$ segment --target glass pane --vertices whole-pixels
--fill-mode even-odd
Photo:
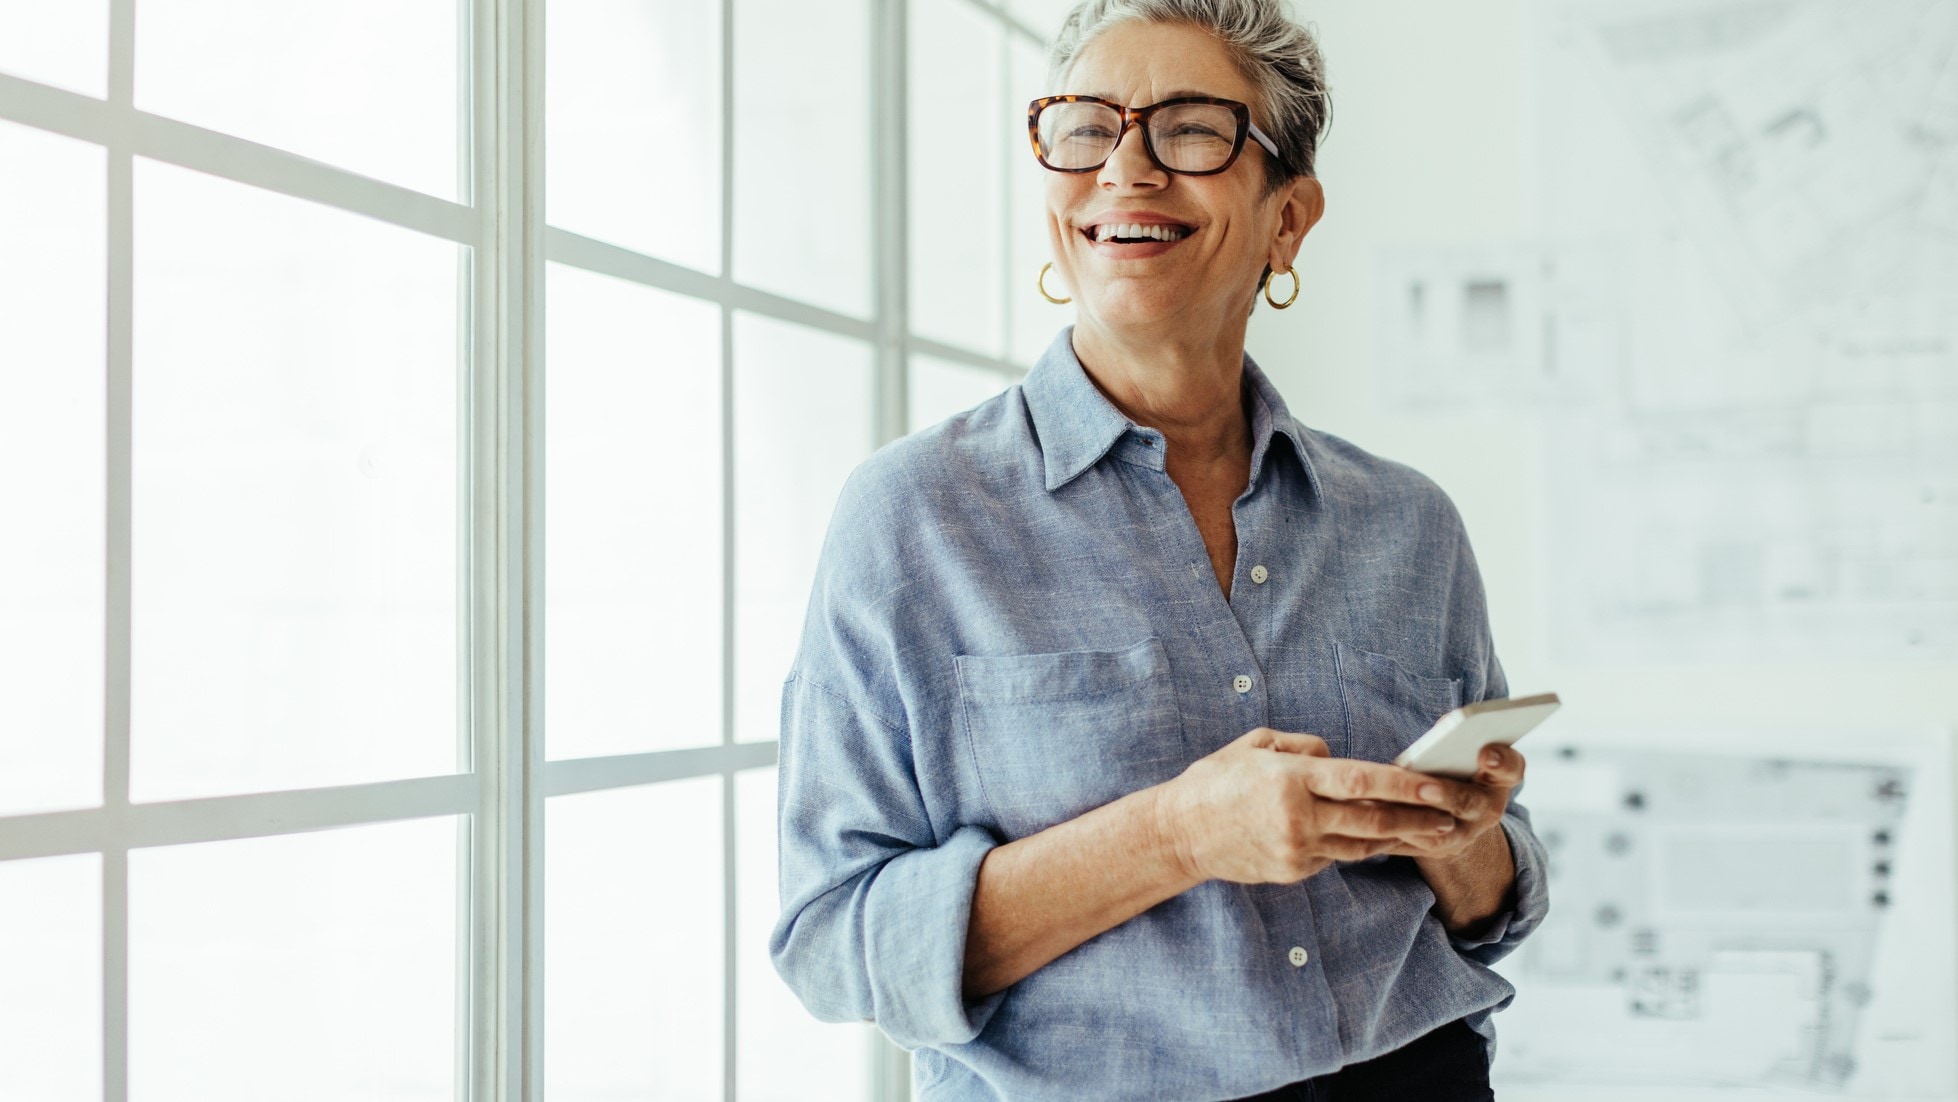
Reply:
[[[103,148],[5,122],[0,125],[0,283],[0,449],[0,469],[16,476],[0,479],[0,511],[16,538],[0,539],[0,693],[7,717],[0,725],[0,814],[98,804],[102,791],[105,459],[105,262],[106,156]]]
[[[547,749],[556,758],[628,753],[719,743],[722,737],[722,457],[719,313],[716,305],[552,263],[547,269],[546,533]]]
[[[911,328],[915,333],[989,354],[1003,354],[1001,300],[1003,261],[1001,156],[1010,138],[1026,145],[1024,112],[1006,113],[999,78],[1002,31],[998,22],[962,0],[916,0],[909,12],[910,57],[931,62],[909,66],[910,205],[909,226]]]
[[[875,449],[874,353],[867,343],[747,314],[737,314],[735,334],[736,484],[736,737],[742,741],[772,741],[779,737],[780,688],[793,660],[825,531],[839,490],[850,471]]]
[[[545,1096],[553,1102],[615,1102],[626,1099],[658,1099],[662,1102],[719,1102],[723,1095],[724,931],[721,778],[717,776],[552,798],[547,809]]]
[[[0,916],[0,1037],[0,1098],[49,1102],[97,1102],[102,1092],[102,999],[101,856],[90,854],[0,863]]]
[[[812,1016],[775,971],[768,950],[769,937],[780,910],[777,859],[776,770],[772,767],[742,772],[735,776],[737,867],[737,1098],[742,1102],[861,1102],[872,1097],[871,1071],[877,1028],[869,1023],[824,1023]]]
[[[735,4],[735,166],[734,275],[739,282],[854,315],[868,316],[872,311],[869,7],[865,0],[741,0]]]
[[[453,772],[457,756],[457,311],[460,246],[342,212],[140,158],[135,161],[132,788],[138,800],[340,783]]]
[[[927,356],[914,356],[910,359],[909,394],[909,430],[914,432],[974,406],[994,396],[1013,382],[990,370]]]
[[[452,1102],[458,1037],[459,831],[467,829],[468,817],[442,817],[279,836],[131,851],[129,859],[129,1097],[150,1102],[259,1102],[272,1092],[284,1102]]]
[[[1006,298],[1010,332],[1009,358],[1029,368],[1062,328],[1075,321],[1075,306],[1051,304],[1038,293],[1036,282],[1042,265],[1053,259],[1045,197],[1049,174],[1034,157],[1022,127],[1017,144],[1010,146],[1006,164],[1009,208],[1007,234],[1009,257],[1006,273]],[[1009,40],[1011,104],[1023,117],[1027,102],[1052,91],[1046,86],[1044,54],[1016,36]],[[1060,298],[1071,294],[1059,273],[1049,273],[1047,287]]]
[[[452,0],[336,0],[332,4],[300,0],[142,0],[137,24],[135,106],[446,198],[459,197],[459,4]]]
[[[107,96],[109,0],[0,0],[0,72],[102,98]]]
[[[549,0],[546,10],[546,76],[547,218],[552,225],[710,273],[720,273],[721,168],[721,6],[719,0]]]

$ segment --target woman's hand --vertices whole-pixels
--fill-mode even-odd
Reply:
[[[1248,883],[1300,881],[1338,860],[1357,860],[1383,853],[1441,854],[1434,846],[1459,829],[1454,811],[1497,819],[1503,804],[1476,786],[1418,774],[1404,768],[1361,760],[1332,758],[1322,738],[1258,727],[1195,763],[1158,789],[1158,820],[1190,877]],[[1433,798],[1420,795],[1424,785],[1437,786]]]
[[[1424,858],[1447,858],[1459,856],[1472,849],[1482,834],[1498,827],[1512,791],[1524,779],[1525,757],[1511,746],[1492,744],[1483,748],[1480,766],[1475,777],[1465,782],[1441,777],[1423,778],[1443,788],[1442,799],[1430,802],[1453,813],[1461,824],[1457,830],[1435,838],[1409,838],[1381,853]]]

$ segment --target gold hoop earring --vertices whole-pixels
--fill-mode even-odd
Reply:
[[[1053,304],[1066,304],[1072,301],[1071,297],[1056,298],[1044,288],[1044,278],[1053,265],[1051,261],[1043,264],[1036,281],[1037,289],[1043,298]]]
[[[1296,300],[1300,287],[1299,279],[1294,268],[1288,267],[1283,273],[1274,272],[1267,276],[1264,282],[1263,293],[1268,303],[1275,309],[1283,309],[1288,307]],[[1290,296],[1283,302],[1276,301],[1272,296],[1270,285],[1273,277],[1281,274],[1290,276],[1293,280],[1294,285]]]

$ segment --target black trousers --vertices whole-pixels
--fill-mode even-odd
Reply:
[[[1346,1066],[1333,1073],[1304,1080],[1235,1102],[1494,1102],[1483,1038],[1459,1018],[1419,1037],[1405,1045],[1373,1059]]]

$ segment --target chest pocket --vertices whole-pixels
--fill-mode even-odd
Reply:
[[[1462,703],[1463,680],[1424,676],[1409,670],[1394,658],[1362,650],[1335,639],[1336,668],[1345,715],[1348,752],[1342,756],[1387,763],[1428,730],[1438,718]]]
[[[1043,830],[1127,794],[1176,777],[1188,763],[1166,650],[1157,636],[1124,648],[999,656],[955,656],[954,661],[960,692],[960,721],[982,792],[1010,841]]]

